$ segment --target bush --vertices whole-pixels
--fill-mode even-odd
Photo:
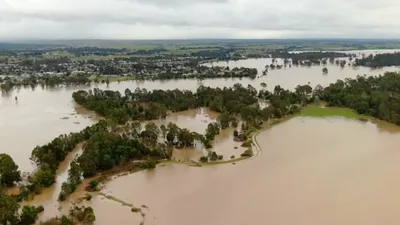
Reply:
[[[219,155],[218,158],[218,160],[223,160],[223,155]]]
[[[140,164],[140,168],[145,169],[151,169],[149,170],[156,168],[157,163],[158,162],[151,159],[148,159],[150,160],[145,160],[147,161],[143,162]]]
[[[40,206],[37,207],[33,206],[24,206],[22,209],[21,213],[20,220],[19,224],[24,225],[34,224],[36,221],[38,214],[44,211],[44,207],[40,205]]]
[[[241,154],[242,157],[252,157],[253,155],[253,153],[251,149],[246,150],[244,153]]]
[[[214,161],[218,160],[218,156],[216,152],[214,151],[210,152],[209,152],[208,156],[210,160],[210,161]]]
[[[250,147],[251,146],[251,142],[249,141],[244,142],[241,146],[242,147]]]
[[[74,208],[70,210],[70,217],[71,217],[84,224],[93,224],[96,219],[93,209],[90,207],[79,207],[75,206]]]
[[[201,159],[199,161],[203,163],[209,162],[208,161],[208,157],[207,156],[203,156],[199,158]]]
[[[132,207],[131,210],[131,212],[137,213],[142,211],[141,210],[140,208]]]
[[[90,201],[92,199],[92,195],[88,194],[87,193],[85,197],[86,201]]]
[[[233,155],[229,158],[234,159],[236,157]]]
[[[97,180],[92,180],[85,188],[86,191],[92,192],[99,191],[98,184],[99,186],[99,181]]]

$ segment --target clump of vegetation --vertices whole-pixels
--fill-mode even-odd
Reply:
[[[131,210],[131,212],[137,213],[142,211],[141,210],[140,208],[132,207]]]
[[[44,206],[24,206],[20,212],[20,206],[17,202],[15,198],[2,194],[0,194],[0,224],[4,224],[27,225],[35,224],[38,214],[44,211]]]
[[[208,156],[204,156],[200,157],[200,160],[199,161],[203,163],[204,163],[208,162]]]
[[[251,141],[251,140],[247,141],[246,141],[242,143],[241,147],[251,147],[252,142]]]
[[[247,150],[240,155],[243,157],[252,157],[253,155],[253,151],[250,149]]]
[[[150,160],[146,160],[146,161],[141,163],[140,166],[143,169],[151,169],[149,170],[156,168],[157,162],[157,161],[149,159]]]
[[[62,188],[58,199],[59,201],[63,201],[66,200],[67,196],[68,196],[75,191],[77,187],[81,182],[81,176],[82,172],[80,167],[77,161],[75,159],[70,165],[70,170],[69,168],[68,174],[69,174],[67,182],[65,182],[62,184]]]
[[[74,206],[70,211],[70,217],[76,221],[80,223],[87,224],[93,224],[96,219],[93,209],[90,207],[82,207]]]
[[[87,193],[85,197],[86,201],[90,201],[92,199],[92,195],[88,194]]]
[[[91,192],[95,192],[99,191],[99,189],[98,184],[99,186],[99,181],[97,180],[92,180],[85,188],[85,190]]]
[[[20,217],[19,222],[20,225],[30,224],[34,224],[37,219],[38,214],[44,211],[44,207],[40,205],[41,206],[34,207],[36,206],[24,206],[22,209]]]
[[[3,187],[9,187],[13,186],[15,182],[17,182],[21,181],[21,173],[18,169],[18,167],[10,156],[6,154],[0,154],[0,188]]]
[[[38,223],[40,224],[38,225],[74,225],[76,224],[72,219],[67,217],[68,216],[61,216],[63,217],[58,217],[52,218],[46,221]]]
[[[234,159],[235,157],[235,155],[233,155],[229,158]]]

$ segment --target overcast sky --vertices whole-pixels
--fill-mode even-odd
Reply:
[[[198,38],[285,38],[326,37],[371,37],[393,38],[400,37],[400,0],[395,0],[0,0],[0,40],[43,38],[60,39],[78,38],[83,39],[165,39]]]

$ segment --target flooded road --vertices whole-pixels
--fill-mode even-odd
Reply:
[[[262,225],[266,224],[283,225],[337,225],[341,224],[364,225],[374,225],[378,224],[395,225],[399,223],[398,212],[400,208],[400,196],[397,192],[400,188],[400,163],[400,152],[397,147],[400,143],[400,134],[382,131],[373,124],[341,119],[316,119],[299,117],[290,120],[260,133],[257,139],[263,151],[259,157],[233,164],[199,168],[168,164],[153,171],[145,171],[118,178],[108,183],[104,191],[118,198],[122,198],[139,205],[146,204],[150,210],[147,216],[146,224],[157,225],[191,225],[203,224],[216,225],[225,224],[236,225],[249,224]],[[119,223],[118,218],[114,223]]]

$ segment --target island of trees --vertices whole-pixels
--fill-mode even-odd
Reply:
[[[396,66],[400,65],[400,55],[399,51],[394,53],[387,53],[372,55],[372,54],[366,57],[360,58],[362,59],[356,59],[354,63],[358,66],[364,66],[374,68],[379,68],[389,66]]]

